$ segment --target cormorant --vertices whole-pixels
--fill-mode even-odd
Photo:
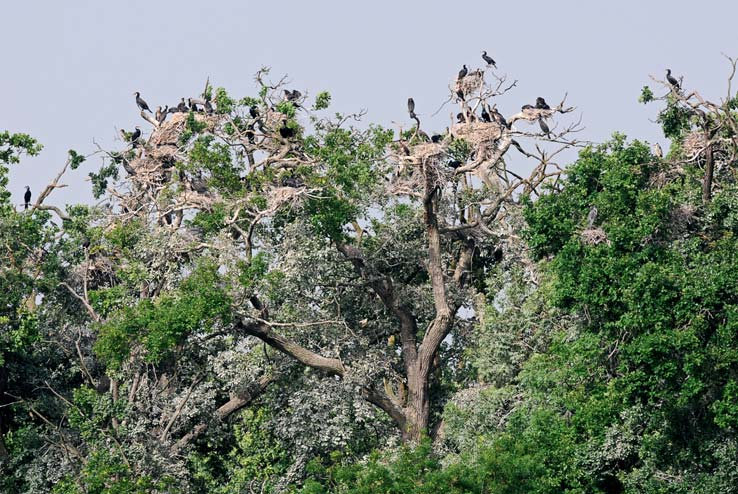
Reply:
[[[279,133],[282,138],[288,139],[294,137],[296,132],[295,129],[287,126],[287,120],[283,120],[282,125],[283,126],[279,129]]]
[[[191,185],[193,190],[198,193],[203,194],[207,192],[207,187],[205,182],[202,176],[202,172],[198,171],[195,179],[190,180]]]
[[[588,214],[587,221],[587,228],[592,228],[597,218],[598,212],[596,206],[592,206]]]
[[[543,97],[537,97],[536,100],[536,106],[535,104],[536,109],[540,109],[549,110],[550,106],[548,105]]]
[[[408,110],[412,118],[413,114],[414,116],[415,103],[412,97],[409,97],[407,103]]]
[[[250,116],[253,118],[258,118],[259,116],[258,108],[255,106],[251,106],[249,110]]]
[[[653,154],[658,158],[663,158],[663,151],[659,143],[655,143],[653,147]]]
[[[481,113],[481,118],[483,122],[488,122],[488,123],[492,121],[491,118],[490,114],[487,112],[486,108],[483,107]]]
[[[462,69],[459,71],[458,76],[458,80],[460,80],[464,78],[468,73],[468,70],[465,64],[464,64]]]
[[[139,126],[135,126],[135,131],[131,134],[130,141],[135,145],[141,135],[141,131]]]
[[[300,98],[303,95],[297,90],[293,90],[291,91],[286,89],[282,91],[284,91],[285,99],[288,101],[294,101]]]
[[[546,136],[550,138],[550,129],[543,119],[539,117],[539,125],[541,129],[541,130]]]
[[[456,93],[457,96],[460,101],[465,101],[465,98],[464,93],[462,89],[459,89]]]
[[[155,113],[155,118],[157,122],[161,123],[162,119],[162,110],[161,106],[158,106]]]
[[[188,98],[187,101],[187,103],[191,111],[195,111],[195,112],[199,111],[196,104],[192,102],[192,98]]]
[[[209,99],[206,99],[205,101],[204,108],[206,113],[208,114],[212,114],[214,110],[211,103]]]
[[[497,109],[495,105],[492,109],[492,116],[495,121],[499,124],[505,127],[508,127],[506,120],[501,113],[497,110]]]
[[[179,112],[186,113],[188,112],[188,108],[186,103],[184,97],[182,97],[180,102],[177,106],[177,111]]]
[[[435,134],[431,136],[431,142],[434,143],[439,143],[443,140],[443,136],[439,134]]]
[[[667,69],[666,72],[666,78],[669,83],[676,89],[680,89],[680,85],[678,80],[674,77],[671,74],[671,69]]]
[[[456,159],[452,159],[452,160],[448,162],[447,166],[448,166],[451,168],[455,169],[459,168],[462,164],[460,160]]]
[[[457,114],[457,123],[464,124],[462,123],[466,123],[466,118],[464,114],[464,113],[461,112]]]
[[[246,136],[250,144],[254,144],[255,142],[255,138],[254,125],[253,123],[247,126]]]
[[[488,64],[486,65],[490,65],[496,68],[496,64],[494,60],[490,57],[488,56],[486,51],[484,51],[482,52],[482,56],[483,60]]]
[[[156,118],[160,125],[161,124],[165,121],[169,111],[168,105],[166,105],[163,110],[159,111],[157,111],[157,116]]]
[[[522,110],[534,109],[534,107],[532,105],[526,104],[521,107]]]
[[[137,91],[133,93],[136,97],[136,103],[139,108],[143,111],[144,110],[151,112],[149,108],[147,103],[140,97],[140,92]]]
[[[31,200],[32,194],[29,186],[25,186],[26,192],[25,190],[24,197],[24,205],[26,210],[28,209]]]

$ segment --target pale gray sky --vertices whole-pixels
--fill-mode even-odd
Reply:
[[[119,146],[116,129],[149,126],[140,119],[131,92],[139,90],[152,108],[200,93],[207,77],[237,97],[254,94],[253,74],[263,65],[272,66],[272,76],[288,74],[295,87],[314,95],[323,89],[332,93],[335,111],[368,110],[367,121],[386,125],[407,119],[405,103],[408,96],[414,96],[419,114],[429,116],[448,96],[447,86],[462,64],[481,65],[480,53],[484,48],[496,59],[500,72],[519,80],[518,87],[498,103],[506,116],[540,95],[555,103],[566,93],[583,117],[583,139],[602,141],[618,130],[645,140],[666,142],[653,120],[656,107],[639,105],[637,98],[650,73],[661,77],[668,66],[684,78],[686,88],[697,88],[713,98],[724,97],[728,67],[720,52],[738,56],[738,2],[725,0],[681,1],[442,1],[261,1],[212,0],[146,1],[3,1],[0,40],[4,48],[0,129],[33,134],[46,147],[39,157],[25,160],[11,171],[11,190],[17,203],[27,183],[35,193],[59,171],[69,147],[86,154],[94,150],[93,140],[107,148]],[[71,186],[52,196],[57,205],[90,200],[89,185],[83,181],[89,171],[99,168],[100,159],[92,159],[66,179]],[[447,124],[448,110],[432,122],[439,131]]]

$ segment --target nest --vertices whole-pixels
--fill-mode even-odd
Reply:
[[[696,156],[703,152],[707,144],[707,141],[703,132],[697,131],[689,134],[685,137],[682,144],[682,148],[686,156],[691,157]]]
[[[670,211],[669,216],[668,228],[670,236],[674,237],[678,236],[689,231],[696,221],[696,207],[690,204],[683,204]]]
[[[592,246],[601,244],[605,242],[608,246],[611,244],[605,232],[602,228],[598,227],[594,227],[583,230],[581,234],[581,239],[584,244]]]
[[[296,203],[300,196],[305,192],[305,188],[281,187],[276,187],[270,192],[268,200],[268,210],[274,212],[280,207],[289,202]]]
[[[272,110],[268,110],[265,115],[263,121],[266,126],[271,129],[275,129],[282,126],[282,122],[287,119],[286,115],[280,112]]]
[[[481,89],[484,83],[483,74],[481,71],[471,71],[464,78],[455,80],[454,91],[456,93],[462,91],[464,95],[470,94]]]
[[[663,169],[651,175],[649,179],[649,185],[653,187],[662,188],[670,183],[680,179],[684,176],[684,171],[682,167],[675,163],[674,165]]]
[[[446,153],[444,148],[441,144],[435,143],[422,143],[412,147],[411,152],[412,156],[422,161],[432,160],[437,161],[442,160]]]
[[[502,134],[502,129],[500,125],[496,123],[476,122],[468,123],[455,124],[452,128],[452,134],[458,138],[462,138],[471,144],[477,146],[481,144],[493,142],[499,139]]]

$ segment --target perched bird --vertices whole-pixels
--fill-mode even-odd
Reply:
[[[190,110],[197,112],[198,110],[197,104],[195,103],[193,103],[192,98],[188,98],[187,101],[188,107],[189,105]]]
[[[409,99],[408,97],[407,104],[408,110],[411,116],[415,115],[414,114],[415,107],[415,103],[412,97],[410,97]]]
[[[679,82],[676,78],[671,75],[671,69],[667,69],[666,72],[666,78],[669,83],[676,89],[679,90],[680,86]]]
[[[196,178],[190,180],[191,188],[196,192],[203,194],[207,192],[207,188],[206,183],[202,176],[202,172],[198,171]]]
[[[461,112],[457,114],[457,123],[466,123],[466,118],[464,114],[464,113]]]
[[[165,121],[169,111],[168,105],[166,105],[163,110],[159,111],[158,109],[156,118],[159,124],[161,124]]]
[[[453,159],[447,163],[447,167],[448,166],[453,169],[455,169],[459,168],[462,164],[460,160],[456,159]]]
[[[247,126],[246,136],[250,144],[254,144],[255,142],[255,136],[254,125],[253,123]]]
[[[206,113],[208,114],[212,114],[214,111],[214,110],[211,103],[209,99],[206,99],[205,101],[204,108]]]
[[[550,129],[543,119],[539,117],[539,125],[541,129],[541,130],[546,136],[550,138]]]
[[[279,129],[279,133],[282,138],[288,139],[294,137],[296,132],[295,129],[287,126],[287,120],[283,120],[282,125],[283,126]]]
[[[464,78],[468,73],[468,70],[466,65],[464,64],[462,69],[459,71],[458,76],[458,80],[460,80]]]
[[[495,122],[505,127],[509,127],[508,124],[502,114],[497,110],[496,106],[493,106],[492,111],[492,115],[491,115]]]
[[[535,107],[536,109],[540,109],[549,110],[550,106],[548,105],[543,97],[537,97],[536,99],[536,103]]]
[[[259,116],[259,112],[257,107],[255,106],[251,106],[249,110],[250,116],[253,118],[258,118]]]
[[[140,97],[140,92],[137,91],[133,93],[136,97],[136,103],[139,108],[143,111],[144,110],[151,112],[149,108],[147,103]]]
[[[483,51],[482,53],[482,57],[485,62],[486,62],[488,66],[490,65],[496,68],[496,64],[494,60],[490,57],[488,56],[486,51]]]
[[[139,126],[136,126],[134,131],[131,135],[130,138],[130,142],[132,142],[135,146],[137,142],[141,135],[141,131]]]
[[[155,114],[155,118],[157,122],[161,123],[162,119],[162,110],[161,106],[157,106],[157,108]],[[167,112],[163,113],[166,114],[166,113]]]
[[[439,134],[435,134],[431,136],[431,142],[434,143],[439,143],[443,140],[443,136]]]
[[[464,93],[462,89],[460,89],[456,91],[456,94],[458,98],[458,101],[465,101],[465,97]]]
[[[487,112],[486,108],[483,107],[481,113],[481,118],[483,122],[488,122],[488,123],[492,121],[491,118],[490,114]]]
[[[285,89],[284,91],[285,99],[288,101],[294,101],[300,98],[303,95],[297,90],[292,90],[292,91]]]
[[[521,107],[522,110],[534,109],[534,106],[533,106],[529,104],[526,104]]]
[[[180,102],[177,106],[177,111],[180,112],[184,113],[188,112],[188,108],[186,103],[184,97],[182,97]]]
[[[28,209],[31,200],[32,194],[29,186],[25,186],[26,192],[25,190],[24,197],[24,209]]]
[[[659,143],[655,143],[653,147],[653,154],[658,158],[663,158],[663,151]]]
[[[587,219],[587,228],[592,228],[594,224],[597,219],[598,211],[596,207],[597,206],[592,206],[588,214]]]

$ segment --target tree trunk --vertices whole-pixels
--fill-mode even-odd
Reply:
[[[712,143],[709,142],[705,150],[705,159],[706,165],[705,170],[705,174],[703,182],[703,192],[702,196],[704,204],[708,204],[711,199],[711,193],[714,171],[714,160]]]

